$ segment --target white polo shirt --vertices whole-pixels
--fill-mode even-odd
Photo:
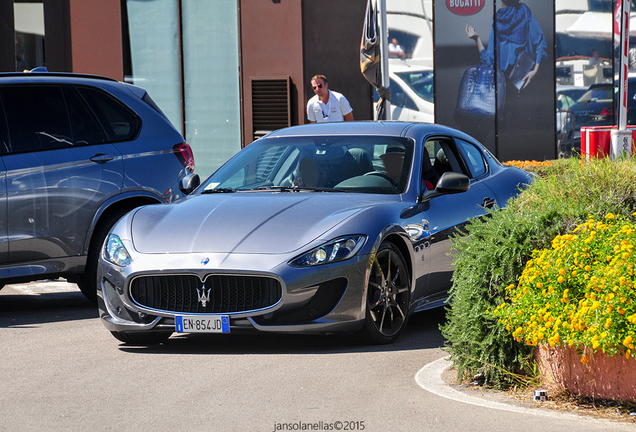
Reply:
[[[347,99],[342,94],[329,90],[329,99],[327,104],[323,103],[319,98],[318,95],[314,95],[307,103],[307,119],[318,123],[325,122],[344,121],[344,116],[352,112],[353,111]]]

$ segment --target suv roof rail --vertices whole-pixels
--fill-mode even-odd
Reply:
[[[112,78],[99,75],[67,72],[50,72],[44,67],[39,67],[29,71],[21,72],[0,72],[0,77],[18,77],[30,75],[42,76],[57,77],[74,77],[79,78],[100,79],[102,80],[118,82],[118,80]]]

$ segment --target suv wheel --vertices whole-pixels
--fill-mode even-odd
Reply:
[[[85,272],[77,283],[82,293],[92,302],[97,302],[97,272],[98,262],[102,246],[109,232],[116,222],[125,214],[129,212],[132,208],[122,208],[116,210],[105,216],[103,220],[97,225],[93,234],[89,248],[85,270]]]

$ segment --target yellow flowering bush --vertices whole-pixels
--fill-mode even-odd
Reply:
[[[634,272],[636,265],[636,223],[631,219],[609,213],[601,221],[591,217],[568,234],[556,236],[553,240],[551,249],[534,250],[516,284],[508,285],[505,300],[491,312],[517,342],[534,346],[545,344],[552,346],[563,345],[586,347],[612,355],[634,356],[634,345],[636,341],[636,279]]]

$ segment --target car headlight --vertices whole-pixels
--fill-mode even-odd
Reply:
[[[295,267],[307,267],[336,262],[346,260],[352,258],[362,247],[366,240],[366,236],[360,235],[356,235],[339,238],[317,247],[306,253],[290,261],[289,264]]]
[[[117,235],[110,234],[106,242],[104,249],[104,255],[105,259],[114,264],[123,267],[128,266],[131,262],[131,258],[128,252],[120,239]]]

